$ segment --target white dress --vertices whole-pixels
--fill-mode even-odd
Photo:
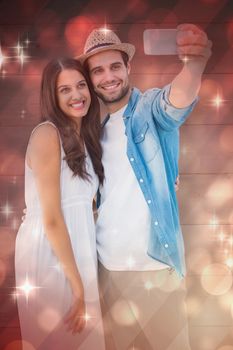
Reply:
[[[36,349],[47,350],[95,350],[105,350],[97,280],[97,260],[95,227],[92,208],[92,203],[98,187],[98,180],[93,168],[89,155],[86,155],[87,172],[92,176],[89,182],[84,180],[77,176],[73,178],[73,173],[63,159],[64,151],[61,144],[61,173],[60,184],[63,215],[68,229],[76,262],[81,275],[84,286],[87,317],[86,326],[83,332],[74,334],[67,330],[67,326],[64,322],[64,318],[72,304],[72,294],[70,286],[44,232],[40,204],[33,174],[25,161],[25,198],[27,210],[26,217],[19,229],[16,240],[15,262],[17,299],[22,339],[32,344]],[[23,285],[28,290],[31,286],[35,287],[30,291],[22,290]]]

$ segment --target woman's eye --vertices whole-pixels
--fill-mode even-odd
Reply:
[[[63,88],[59,91],[62,93],[68,93],[69,92],[69,88]]]
[[[92,72],[95,74],[99,74],[103,71],[102,70],[101,68],[97,69],[96,69]]]
[[[86,82],[81,82],[83,83],[78,84],[78,87],[83,88],[85,88],[87,86]]]

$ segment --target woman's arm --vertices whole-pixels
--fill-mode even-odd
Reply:
[[[69,320],[69,325],[73,332],[77,331],[81,331],[84,326],[84,316],[85,312],[84,299],[84,293],[82,281],[76,264],[70,239],[66,225],[63,216],[61,206],[60,181],[60,173],[61,159],[60,142],[57,130],[52,125],[46,124],[37,128],[31,137],[27,152],[27,161],[32,170],[35,179],[42,211],[43,222],[46,235],[50,243],[52,248],[58,259],[70,284],[76,301],[71,311],[72,316]]]

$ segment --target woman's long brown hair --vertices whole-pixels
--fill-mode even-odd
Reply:
[[[61,59],[54,59],[48,63],[43,72],[41,85],[40,100],[42,119],[43,121],[48,120],[54,123],[59,131],[65,154],[65,160],[66,160],[75,177],[77,175],[84,179],[90,179],[85,164],[85,151],[83,148],[83,141],[91,158],[94,170],[98,177],[101,185],[103,183],[104,175],[103,167],[101,162],[102,154],[102,149],[100,143],[101,124],[100,123],[100,109],[99,102],[93,88],[89,78],[86,72],[82,66],[77,60],[70,58],[63,58]],[[91,100],[91,104],[87,114],[82,119],[80,134],[78,136],[76,123],[70,118],[66,116],[59,107],[56,90],[57,80],[60,73],[63,69],[75,70],[81,73],[84,77],[87,83],[90,92]]]

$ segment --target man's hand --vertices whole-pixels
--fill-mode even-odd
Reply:
[[[194,101],[198,94],[201,84],[201,78],[208,60],[211,55],[211,50],[212,42],[208,38],[206,33],[193,24],[182,24],[177,27],[178,31],[177,38],[177,49],[179,57],[185,63],[180,73],[173,79],[169,96],[170,103],[177,108],[184,108],[189,106]]]
[[[22,222],[24,222],[26,216],[27,210],[25,207],[23,210],[23,216],[21,218]]]
[[[206,33],[195,25],[191,24],[182,24],[177,27],[178,32],[177,37],[177,46],[179,58],[188,64],[190,58],[190,62],[194,60],[206,63],[211,55],[211,51],[212,43],[208,38]]]
[[[175,191],[178,191],[179,189],[180,182],[179,175],[178,175],[175,182]]]

